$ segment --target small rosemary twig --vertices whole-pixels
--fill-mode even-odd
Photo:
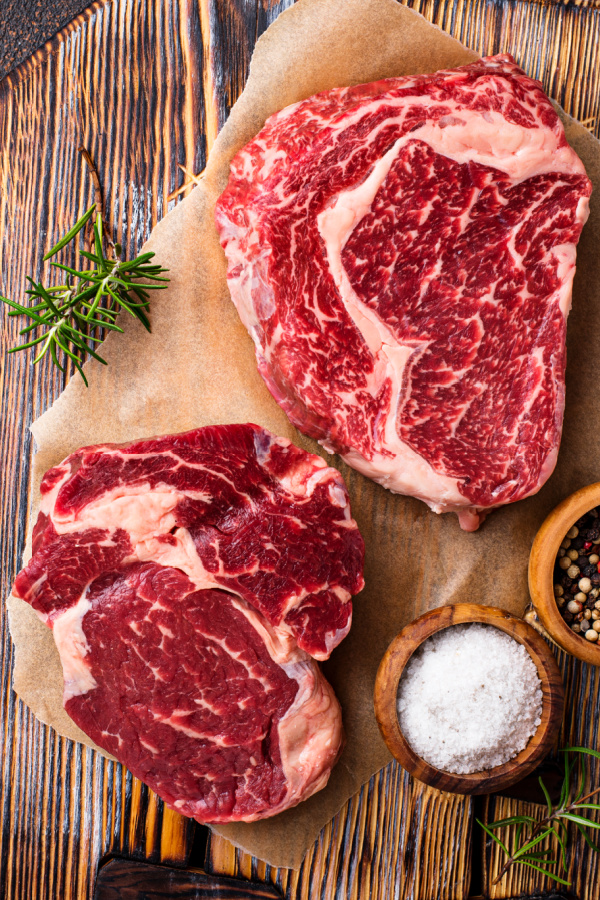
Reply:
[[[25,315],[30,321],[19,333],[26,338],[25,343],[10,349],[10,353],[33,347],[39,348],[34,365],[49,353],[54,364],[64,372],[68,358],[88,385],[82,366],[88,355],[106,365],[105,361],[93,346],[101,342],[105,331],[124,332],[116,322],[119,312],[123,309],[136,318],[150,331],[150,323],[147,315],[149,304],[148,291],[165,288],[169,279],[163,276],[168,270],[150,263],[155,253],[147,252],[130,261],[120,261],[121,247],[110,239],[103,216],[103,198],[97,171],[87,150],[81,146],[80,150],[92,177],[96,202],[43,258],[46,262],[75,239],[89,222],[91,226],[90,250],[80,249],[80,254],[89,264],[89,268],[76,269],[62,262],[51,262],[52,266],[65,274],[63,283],[49,286],[28,277],[30,306],[2,297],[0,301],[10,306],[9,316]],[[110,250],[104,253],[105,240]]]
[[[102,220],[103,230],[103,236],[111,251],[112,258],[116,258],[120,253],[120,247],[118,251],[111,237],[109,228],[106,222],[105,215],[103,195],[98,172],[94,164],[90,152],[83,146],[79,146],[78,151],[83,157],[88,168],[94,189],[94,194],[96,211]],[[90,234],[88,239],[90,243],[89,250],[93,251],[93,234]]]
[[[493,883],[497,884],[511,867],[516,864],[529,867],[568,887],[570,882],[547,868],[561,865],[565,873],[567,868],[566,849],[568,834],[567,824],[573,823],[592,850],[600,853],[600,848],[592,841],[584,828],[600,829],[600,824],[580,813],[590,810],[600,810],[600,804],[587,802],[600,792],[600,786],[584,795],[585,771],[582,765],[578,785],[573,794],[571,778],[577,760],[581,761],[581,755],[571,761],[569,753],[586,754],[600,759],[600,753],[589,748],[569,747],[564,750],[565,758],[564,778],[558,803],[554,806],[541,777],[539,781],[546,800],[547,814],[539,821],[531,816],[514,816],[485,825],[480,819],[476,821],[508,857]],[[517,826],[511,850],[493,831],[498,828]],[[543,851],[536,849],[547,838],[554,840],[560,852],[558,858],[550,859],[551,848]]]

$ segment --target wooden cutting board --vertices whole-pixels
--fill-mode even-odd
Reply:
[[[123,228],[122,243],[133,254],[175,200],[168,197],[189,179],[179,166],[193,174],[202,170],[208,149],[242,88],[255,40],[290,0],[109,0],[97,3],[0,84],[0,292],[13,297],[22,295],[26,274],[36,274],[51,228],[67,226],[83,190],[77,148],[83,142],[97,162],[108,201],[108,218]],[[209,871],[275,882],[288,898],[462,900],[485,889],[492,898],[510,898],[529,888],[550,886],[517,870],[492,887],[499,864],[494,848],[485,847],[473,819],[491,819],[528,809],[524,802],[497,798],[477,802],[424,789],[393,764],[377,774],[324,830],[298,871],[276,870],[235,850],[222,839],[209,839],[206,853],[201,828],[169,811],[148,790],[121,768],[62,738],[36,721],[10,691],[11,645],[3,617],[0,787],[3,814],[0,838],[0,896],[5,900],[87,900],[92,897],[98,862],[114,851],[142,860],[205,866]],[[571,4],[510,0],[407,0],[408,4],[482,54],[509,51],[571,113],[600,135],[600,23],[597,0]],[[17,343],[17,323],[1,314],[2,468],[1,592],[5,596],[17,569],[25,532],[31,443],[26,426],[60,394],[65,379],[45,366],[32,371],[25,355],[6,356],[7,348]],[[561,658],[569,701],[563,741],[599,746],[596,722],[599,672]],[[576,842],[569,855],[574,891],[583,900],[596,900],[599,865],[586,846]]]

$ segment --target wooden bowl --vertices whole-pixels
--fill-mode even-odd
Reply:
[[[553,655],[544,639],[527,623],[500,609],[472,604],[457,604],[438,608],[422,616],[406,627],[391,643],[378,669],[374,694],[375,712],[379,727],[387,746],[404,769],[424,783],[442,790],[464,794],[484,794],[498,791],[520,780],[532,771],[550,751],[557,736],[563,717],[564,691],[561,675]],[[494,768],[471,774],[453,774],[434,767],[416,754],[400,730],[397,711],[397,696],[399,682],[405,667],[415,650],[430,636],[453,625],[474,622],[495,626],[525,646],[537,668],[542,690],[542,720],[536,732],[522,751],[510,761]]]
[[[595,483],[579,490],[562,501],[546,518],[535,537],[529,559],[529,586],[531,598],[541,624],[556,643],[570,654],[594,665],[600,665],[600,646],[596,643],[592,643],[572,631],[563,619],[556,603],[553,590],[555,560],[561,543],[570,527],[585,513],[600,504],[600,483]]]

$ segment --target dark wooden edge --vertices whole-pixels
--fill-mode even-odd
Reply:
[[[94,0],[90,5],[65,25],[51,38],[24,60],[0,79],[0,93],[7,88],[13,87],[30,77],[33,70],[44,63],[46,59],[59,49],[64,42],[65,35],[78,29],[82,23],[94,15],[105,6],[112,2],[112,0]],[[590,2],[597,2],[600,6],[600,0],[590,0]],[[553,3],[559,0],[552,0]]]
[[[472,604],[457,604],[439,608],[425,614],[406,627],[392,642],[383,658],[377,673],[374,697],[375,713],[380,730],[388,747],[403,768],[424,783],[442,790],[464,794],[485,794],[499,791],[529,774],[550,751],[556,739],[562,722],[564,706],[564,689],[560,672],[552,652],[541,636],[525,622],[500,609]],[[453,625],[478,622],[495,626],[509,635],[526,647],[536,665],[542,688],[542,720],[535,734],[524,749],[513,759],[502,765],[480,773],[457,775],[443,771],[429,764],[415,753],[400,730],[396,706],[399,681],[406,664],[417,648],[430,636]]]
[[[95,0],[86,9],[65,26],[53,37],[26,59],[20,63],[0,80],[0,94],[7,87],[16,85],[30,76],[32,69],[43,63],[48,57],[59,48],[64,39],[65,34],[76,29],[84,21],[93,15],[104,6],[112,2],[112,0]],[[532,5],[550,7],[571,8],[584,10],[588,9],[595,10],[600,9],[600,0],[527,0]]]
[[[587,486],[572,494],[564,500],[547,516],[534,539],[530,555],[528,572],[530,596],[541,623],[553,640],[568,653],[593,665],[600,666],[600,643],[591,643],[573,632],[562,617],[555,600],[553,586],[554,565],[560,545],[570,527],[586,512],[600,504],[600,482]]]
[[[94,900],[154,900],[176,898],[191,900],[282,900],[282,895],[273,885],[230,878],[226,876],[212,875],[200,870],[184,870],[121,859],[113,859],[99,869],[94,892]]]

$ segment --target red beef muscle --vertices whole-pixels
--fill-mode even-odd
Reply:
[[[580,160],[566,142],[562,124],[540,85],[526,76],[507,54],[431,75],[398,78],[326,92],[279,111],[233,160],[229,185],[217,203],[216,222],[228,260],[228,280],[232,298],[255,343],[259,369],[273,395],[297,427],[391,490],[421,498],[437,512],[456,511],[464,529],[474,530],[489,509],[534,494],[552,472],[558,451],[564,403],[565,331],[575,265],[575,246],[586,217],[591,186]]]
[[[81,449],[45,475],[32,559],[16,579],[13,594],[27,601],[53,630],[65,677],[64,705],[70,716],[99,745],[114,755],[176,809],[203,822],[252,821],[288,808],[324,786],[342,741],[340,706],[314,659],[325,659],[350,629],[351,595],[362,588],[363,543],[350,511],[342,476],[319,459],[251,424],[214,427],[122,445],[102,445]]]

